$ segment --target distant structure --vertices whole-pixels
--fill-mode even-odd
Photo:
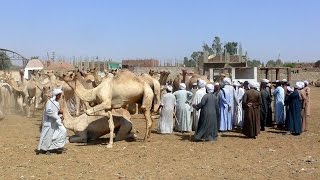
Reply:
[[[24,78],[26,79],[30,79],[31,75],[31,72],[35,70],[42,70],[44,67],[43,63],[38,59],[33,59],[29,61],[24,69]]]
[[[151,59],[138,59],[136,60],[122,60],[122,67],[125,68],[144,67],[158,67],[160,64],[159,60]]]

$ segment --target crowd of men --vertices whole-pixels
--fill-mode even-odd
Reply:
[[[230,78],[226,77],[221,84],[217,83],[213,84],[206,84],[206,82],[200,79],[194,86],[191,91],[186,90],[186,85],[181,83],[178,91],[172,93],[172,87],[167,84],[166,93],[161,97],[160,116],[158,127],[158,133],[172,133],[173,130],[181,132],[188,132],[195,131],[194,138],[197,141],[215,141],[218,136],[218,132],[224,132],[236,129],[241,130],[246,137],[251,138],[256,138],[261,131],[265,131],[265,127],[274,127],[278,129],[287,131],[287,134],[300,135],[303,131],[307,131],[307,124],[310,113],[310,89],[307,81],[303,81],[296,82],[292,88],[285,78],[281,81],[277,80],[274,85],[265,78],[260,83],[256,82],[231,82]]]

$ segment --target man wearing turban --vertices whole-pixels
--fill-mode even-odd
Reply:
[[[251,138],[256,138],[260,132],[260,117],[261,97],[260,93],[257,89],[259,88],[259,83],[255,82],[250,82],[249,85],[250,89],[246,91],[243,99],[244,115],[243,133],[248,137]]]
[[[168,85],[166,88],[167,93],[163,94],[161,100],[160,105],[158,111],[161,109],[160,116],[160,118],[158,122],[158,128],[157,132],[160,133],[167,134],[171,134],[173,131],[173,117],[175,109],[176,102],[176,98],[175,97],[172,93],[173,88],[171,87],[173,86]]]
[[[176,98],[176,115],[177,121],[175,127],[176,131],[188,132],[192,131],[191,109],[190,104],[192,99],[193,93],[186,90],[186,85],[183,83],[182,82],[179,86],[179,90],[173,93],[173,94]]]
[[[62,122],[63,118],[62,114],[64,114],[60,110],[59,99],[61,98],[62,90],[60,89],[54,89],[52,93],[52,98],[51,98],[47,101],[43,115],[41,133],[39,143],[37,150],[38,150],[37,154],[42,153],[50,154],[50,152],[54,152],[60,154],[63,152],[63,149],[66,142],[67,131]]]
[[[206,90],[205,85],[206,87],[206,82],[203,80],[199,79],[198,82],[198,89],[195,93],[192,101],[192,104],[199,104],[201,101],[202,97],[206,94]],[[196,108],[194,108],[193,113],[193,128],[196,132],[197,128],[198,122],[199,121],[200,113],[201,110],[196,110]]]
[[[276,84],[276,88],[273,93],[274,97],[274,115],[276,123],[278,128],[283,128],[284,123],[285,119],[284,105],[285,93],[285,92],[282,86],[280,81],[277,81]]]

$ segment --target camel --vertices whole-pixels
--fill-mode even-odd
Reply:
[[[192,73],[194,72],[189,72],[186,70],[182,70],[182,75],[181,73],[174,79],[173,84],[173,90],[175,91],[179,90],[179,84],[182,82],[186,84],[186,89],[190,91],[194,83],[197,83],[198,79],[202,79],[202,80],[206,81],[207,84],[211,82],[207,79],[207,76],[202,76],[198,74]]]
[[[320,87],[320,79],[318,79],[318,80],[314,82],[314,86],[316,87]]]
[[[108,111],[104,114],[109,118],[110,138],[110,142],[113,138],[113,133],[114,125],[112,119],[112,114],[111,109],[117,109],[126,106],[126,105],[136,103],[141,104],[141,107],[144,111],[144,115],[146,119],[146,131],[144,139],[145,140],[149,139],[151,132],[152,122],[151,111],[153,98],[154,94],[150,86],[135,75],[131,72],[126,70],[121,71],[123,72],[117,74],[113,77],[109,76],[102,81],[96,88],[90,89],[85,89],[78,79],[76,74],[74,73],[70,76],[64,76],[64,81],[70,85],[75,91],[75,92],[80,99],[89,102],[97,102],[98,105],[86,110],[87,115],[93,115],[100,111]]]
[[[160,84],[162,85],[166,85],[168,77],[170,74],[170,72],[168,71],[161,71],[160,74]]]
[[[161,89],[159,81],[152,77],[149,74],[145,73],[144,73],[139,76],[139,77],[149,85],[152,89],[154,93],[153,104],[153,111],[156,112],[160,105],[160,101]]]
[[[64,118],[63,122],[65,127],[70,130],[76,134],[73,136],[69,137],[69,143],[86,143],[90,140],[95,140],[104,135],[111,133],[109,126],[109,120],[105,115],[97,116],[88,116],[87,114],[83,114],[75,118],[71,116],[64,101],[63,111],[64,113]],[[116,131],[116,136],[115,141],[119,141],[124,140],[128,138],[135,138],[135,134],[132,131],[132,123],[130,120],[131,117],[129,112],[123,109],[119,109],[115,110],[112,110],[112,115],[111,117],[114,123],[114,127]],[[107,147],[112,148],[113,140],[111,144],[110,141]]]
[[[12,103],[12,88],[9,84],[5,83],[0,83],[0,107],[6,114],[10,114],[11,113]]]

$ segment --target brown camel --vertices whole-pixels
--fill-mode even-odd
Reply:
[[[123,107],[129,104],[138,103],[144,111],[144,115],[146,119],[146,131],[144,139],[147,140],[150,136],[151,132],[152,122],[151,111],[153,98],[154,94],[150,86],[135,75],[129,71],[124,70],[117,74],[113,77],[109,76],[102,81],[97,87],[89,90],[85,89],[81,83],[79,82],[76,74],[69,76],[64,76],[64,80],[72,87],[74,88],[75,92],[79,97],[81,99],[88,102],[97,102],[97,105],[85,111],[89,115],[93,115],[100,111],[107,111],[105,115],[109,118],[110,140],[114,139],[113,138],[113,133],[114,125],[111,118],[112,114],[111,109],[115,109]],[[112,147],[112,144],[108,145]]]

